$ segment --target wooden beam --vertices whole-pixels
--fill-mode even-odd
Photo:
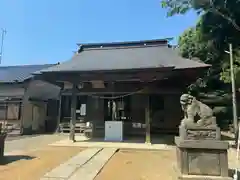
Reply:
[[[188,69],[174,70],[174,72],[172,68],[167,68],[163,69],[151,69],[128,71],[103,71],[81,72],[50,72],[37,75],[34,76],[34,79],[37,79],[47,81],[54,84],[58,85],[60,84],[56,84],[56,81],[66,81],[71,82],[69,81],[82,82],[87,82],[95,80],[107,81],[124,82],[130,82],[128,81],[137,82],[143,82],[155,80],[163,80],[167,78],[169,79],[173,79],[175,80],[180,78],[181,77],[185,80],[190,78],[194,80],[194,82],[197,78],[196,77],[199,73],[200,69]],[[178,81],[176,82],[180,82],[182,81]]]
[[[140,82],[136,83],[121,83],[119,82],[115,83],[114,88],[112,85],[108,85],[104,88],[100,89],[98,88],[94,88],[87,86],[87,85],[82,88],[77,90],[77,94],[80,95],[101,94],[126,94],[131,93],[146,94],[150,93],[154,94],[175,93],[181,91],[181,88],[172,86],[166,84],[165,87],[163,84],[162,86],[158,85],[160,83],[156,81],[154,82],[146,83]],[[66,89],[61,92],[65,95],[71,95],[71,89]],[[146,92],[145,89],[148,89]]]
[[[172,75],[172,71],[140,71],[136,72],[85,72],[87,73],[79,72],[74,72],[76,73],[71,72],[67,73],[68,72],[62,73],[64,72],[54,73],[44,73],[40,76],[44,76],[46,80],[51,81],[69,81],[82,82],[86,82],[94,80],[109,81],[145,81],[152,80],[157,79],[155,80],[160,80],[169,76]]]
[[[71,104],[71,115],[70,126],[70,130],[69,139],[73,141],[73,142],[77,141],[75,139],[75,132],[76,116],[76,110],[77,98],[76,94],[77,86],[74,82],[72,89]]]
[[[150,144],[151,144],[151,135],[150,124],[151,120],[150,117],[151,119],[150,114],[150,101],[149,103],[150,99],[148,94],[147,96],[146,101],[145,113],[145,117],[146,131],[145,143]]]
[[[34,80],[38,80],[47,82],[60,87],[62,88],[64,86],[63,82],[58,82],[56,78],[53,78],[46,75],[40,74],[41,75],[36,75],[31,79]]]

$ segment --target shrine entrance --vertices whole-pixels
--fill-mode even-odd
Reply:
[[[197,76],[204,72],[209,65],[180,57],[169,45],[167,39],[161,39],[159,40],[153,40],[130,42],[108,43],[84,44],[80,45],[76,55],[73,56],[71,60],[48,69],[41,70],[40,74],[35,77],[61,86],[61,96],[70,96],[66,106],[63,101],[59,112],[67,110],[66,117],[59,115],[59,125],[63,118],[68,119],[70,130],[69,138],[75,142],[75,133],[77,129],[77,123],[82,121],[84,123],[91,122],[96,127],[95,132],[100,131],[102,138],[106,132],[105,123],[113,121],[117,122],[123,122],[123,132],[125,136],[136,135],[144,137],[146,144],[151,142],[151,133],[175,131],[176,133],[181,119],[181,110],[179,102],[179,98],[189,84],[195,82]]]

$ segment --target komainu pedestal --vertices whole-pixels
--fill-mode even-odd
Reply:
[[[228,174],[228,160],[227,151],[229,146],[228,142],[221,141],[221,137],[220,130],[216,123],[216,119],[213,115],[213,112],[211,108],[205,104],[199,101],[194,97],[188,94],[183,94],[180,98],[180,102],[184,113],[184,117],[179,128],[179,137],[175,137],[175,141],[177,148],[177,157],[178,165],[180,172],[179,179],[186,180],[231,180]]]
[[[228,174],[228,162],[227,151],[229,146],[228,142],[222,141],[221,142],[220,129],[216,126],[201,127],[194,125],[181,125],[179,128],[179,137],[175,137],[175,141],[177,148],[177,157],[178,165],[180,172],[179,179],[186,180],[232,180]]]

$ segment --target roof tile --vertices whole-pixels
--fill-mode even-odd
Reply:
[[[47,68],[48,68],[55,65],[56,64],[44,64],[42,65],[27,65],[9,66],[0,66],[0,83],[7,83],[18,82],[22,82],[27,79],[32,77],[32,73],[33,73],[42,69]]]
[[[179,55],[177,51],[165,45],[159,45],[157,46],[141,46],[137,47],[111,48],[99,48],[83,50],[78,54],[72,57],[72,59],[55,66],[45,69],[41,70],[41,72],[45,72],[76,71],[94,71],[115,70],[138,69],[145,68],[168,67],[175,67],[175,69],[195,68],[204,67],[208,67],[209,65],[195,61],[183,58]]]

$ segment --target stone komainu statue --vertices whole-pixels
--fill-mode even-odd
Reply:
[[[198,125],[204,127],[212,125],[216,125],[216,119],[213,115],[213,112],[211,108],[205,104],[204,104],[196,99],[196,98],[188,94],[183,94],[180,98],[180,104],[181,102],[182,109],[184,112],[184,118],[181,123],[183,125],[197,124]]]

